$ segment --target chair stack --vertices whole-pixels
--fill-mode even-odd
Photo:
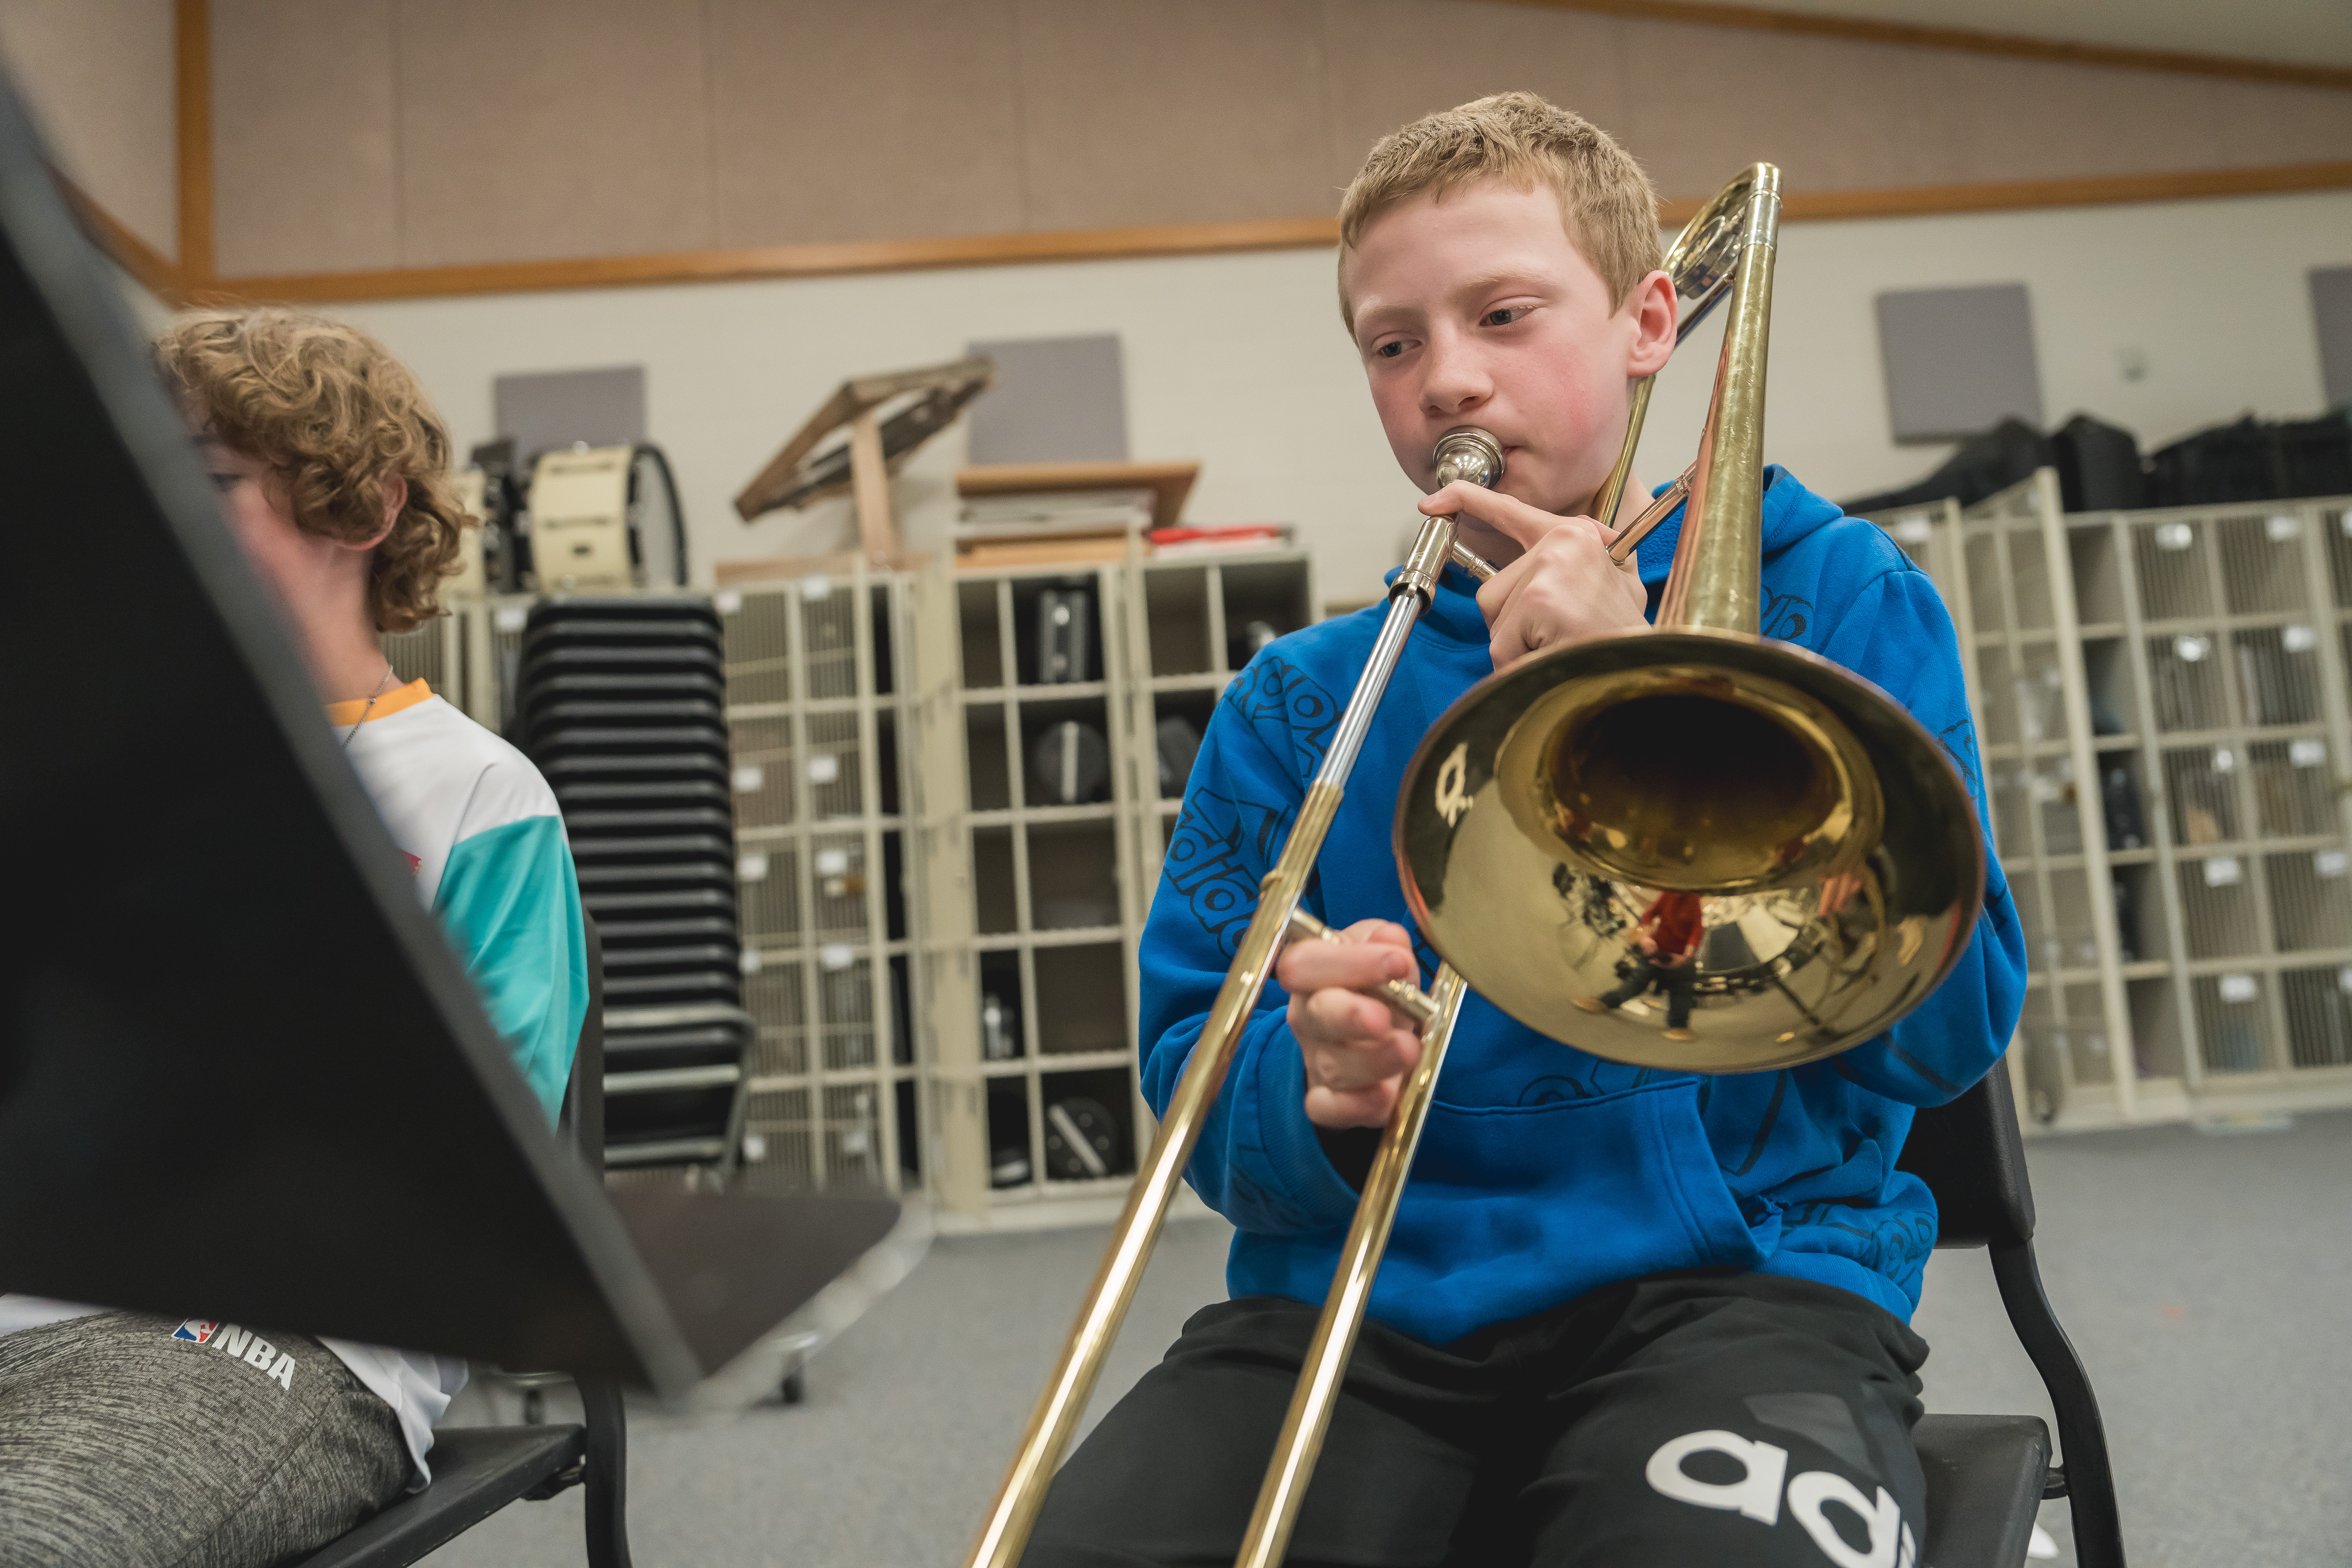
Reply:
[[[604,962],[605,1163],[609,1168],[685,1167],[723,1178],[733,1167],[743,1103],[743,1058],[754,1027],[741,1004],[736,874],[719,621],[709,602],[697,597],[555,597],[533,606],[522,636],[515,706],[520,742],[555,790],[576,862],[583,905],[602,931]]]

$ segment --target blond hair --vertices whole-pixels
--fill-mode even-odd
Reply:
[[[457,570],[462,528],[474,521],[458,502],[450,477],[451,442],[446,429],[407,369],[369,334],[320,316],[275,307],[205,310],[180,316],[154,340],[153,357],[184,415],[205,433],[271,470],[295,523],[310,533],[356,542],[383,530],[387,481],[405,479],[406,501],[371,558],[368,602],[378,631],[403,633],[438,615],[441,581]]]
[[[1497,180],[1528,188],[1548,184],[1558,195],[1568,237],[1607,285],[1613,304],[1622,304],[1633,287],[1661,263],[1655,190],[1637,163],[1616,141],[1581,117],[1529,91],[1496,94],[1421,118],[1377,142],[1342,198],[1339,215],[1342,255],[1355,247],[1372,221],[1388,209],[1424,194],[1442,195],[1478,180]],[[1352,309],[1342,287],[1341,312],[1352,331]]]

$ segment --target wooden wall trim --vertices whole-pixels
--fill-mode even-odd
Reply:
[[[209,0],[175,0],[175,153],[177,185],[177,244],[180,270],[186,279],[198,280],[212,278],[215,267]]]
[[[2352,89],[2352,68],[2300,64],[2248,58],[2104,45],[1991,32],[1685,0],[1506,0],[1513,4],[1726,28],[1832,37],[1848,40],[2043,60],[2070,64],[2212,77],[2317,88]]]
[[[51,173],[59,190],[89,239],[147,289],[173,304],[184,299],[184,279],[180,268],[115,218],[68,177],[52,166]]]
[[[245,277],[188,283],[189,292],[205,299],[330,302],[853,274],[978,266],[1325,247],[1338,243],[1336,218],[1296,219],[697,251],[607,258],[317,274]],[[1822,221],[2166,201],[2352,188],[2352,161],[2301,164],[2007,183],[1790,194],[1784,200],[1784,221]],[[1678,225],[1698,209],[1700,197],[1663,203],[1661,221]]]
[[[323,301],[493,293],[772,278],[815,277],[1044,261],[1085,260],[1326,247],[1338,241],[1335,218],[1306,218],[707,250],[604,258],[216,279],[207,296],[284,301]]]

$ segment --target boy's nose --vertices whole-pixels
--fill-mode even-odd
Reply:
[[[1465,343],[1433,343],[1424,362],[1426,366],[1422,401],[1426,412],[1440,418],[1451,418],[1475,410],[1490,397],[1494,388],[1478,354]]]

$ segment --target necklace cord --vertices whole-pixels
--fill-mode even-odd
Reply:
[[[341,750],[348,753],[351,745],[394,675],[393,667],[387,658],[383,674],[369,696],[361,714],[352,726],[342,743]]]

